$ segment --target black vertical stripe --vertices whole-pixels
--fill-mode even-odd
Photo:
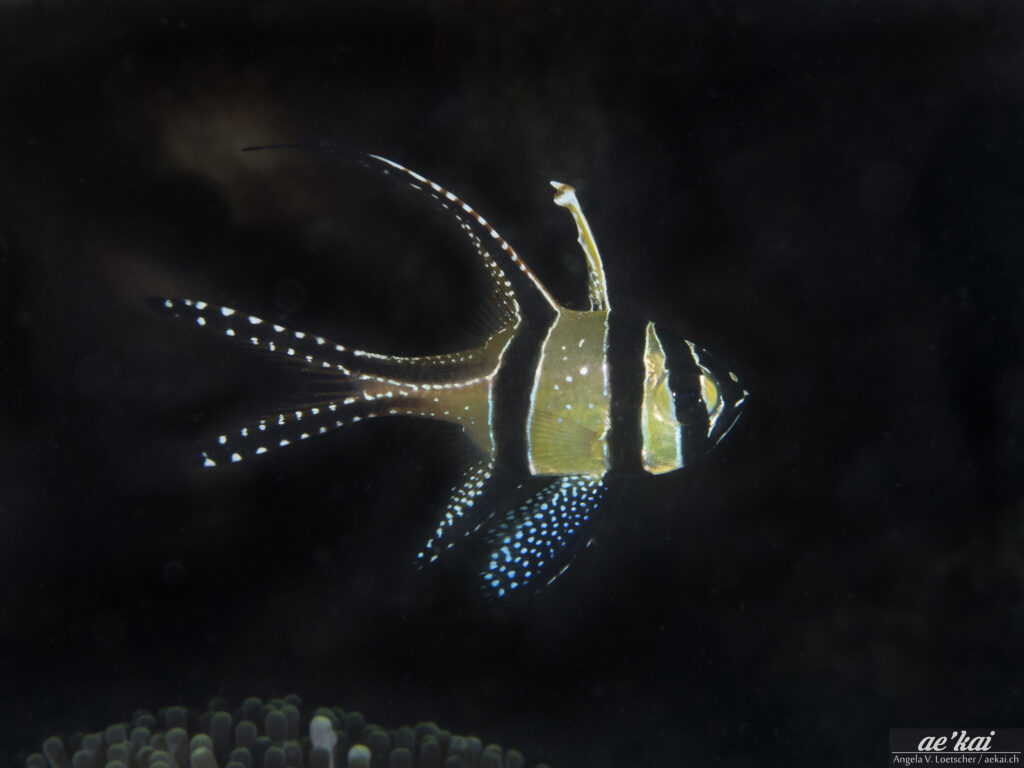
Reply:
[[[642,472],[640,418],[643,389],[644,320],[640,316],[627,312],[616,310],[610,313],[608,347],[611,393],[611,419],[610,448],[611,467],[614,471],[632,474]]]
[[[554,321],[554,315],[549,315],[546,319],[524,318],[515,337],[505,352],[496,380],[494,394],[493,424],[498,461],[514,470],[529,473],[526,436],[530,397],[536,372],[540,362],[541,346],[549,328]]]

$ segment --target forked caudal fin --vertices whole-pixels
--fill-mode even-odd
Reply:
[[[420,416],[459,424],[484,456],[492,456],[495,449],[492,426],[493,383],[503,354],[515,331],[509,325],[496,332],[480,347],[464,352],[433,356],[409,357],[376,354],[348,347],[318,335],[290,329],[231,308],[194,300],[157,298],[150,301],[151,306],[214,333],[321,373],[327,383],[326,392],[315,402],[297,409],[289,409],[218,434],[202,452],[202,464],[209,467],[238,462],[365,419],[394,415]]]

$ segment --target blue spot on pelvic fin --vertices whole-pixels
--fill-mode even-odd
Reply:
[[[502,521],[489,532],[488,540],[495,544],[481,577],[483,590],[500,598],[514,591],[543,586],[557,578],[568,566],[574,553],[573,545],[581,540],[584,527],[600,500],[603,490],[603,478],[587,476],[565,476],[555,480],[545,489],[506,515]]]

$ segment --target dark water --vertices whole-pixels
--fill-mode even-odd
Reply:
[[[306,701],[340,703],[387,725],[427,718],[519,749],[554,766],[875,765],[884,760],[890,726],[1021,727],[1024,558],[1024,15],[1010,3],[774,3],[478,3],[308,5],[9,3],[0,8],[0,576],[0,763],[9,766],[52,731],[104,727],[141,707],[300,692]],[[152,314],[143,303],[150,294],[194,295],[382,351],[417,353],[450,345],[473,310],[470,256],[423,207],[371,180],[300,164],[284,167],[237,151],[248,144],[323,138],[397,159],[453,188],[493,222],[559,296],[581,296],[582,263],[568,216],[550,203],[550,177],[575,184],[598,237],[614,296],[728,359],[755,395],[743,419],[719,449],[694,469],[614,488],[592,547],[556,585],[519,606],[487,606],[452,572],[418,574],[410,566],[457,466],[459,444],[446,429],[380,421],[220,475],[196,470],[190,442],[290,392],[289,373]]]

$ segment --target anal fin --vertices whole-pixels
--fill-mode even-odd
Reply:
[[[453,488],[436,529],[417,556],[417,561],[421,564],[431,563],[437,560],[443,550],[450,548],[461,538],[475,533],[490,517],[493,512],[477,503],[485,492],[495,470],[494,458],[489,457],[481,460],[469,467],[459,484]]]

